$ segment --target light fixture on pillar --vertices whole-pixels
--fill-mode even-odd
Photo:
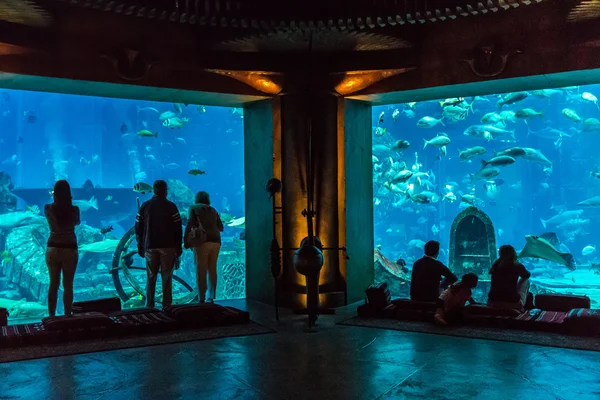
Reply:
[[[362,71],[350,71],[331,74],[337,82],[334,87],[336,92],[342,96],[346,96],[355,93],[368,87],[375,83],[393,76],[404,73],[415,68],[410,66],[410,68],[390,69],[384,70]]]
[[[248,85],[255,89],[268,94],[274,95],[279,94],[282,90],[282,85],[277,81],[280,74],[263,71],[240,71],[224,70],[210,69],[207,71],[235,79]]]

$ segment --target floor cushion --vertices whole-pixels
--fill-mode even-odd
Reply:
[[[435,302],[425,302],[412,300],[410,299],[401,298],[399,299],[395,299],[390,302],[395,305],[396,309],[403,310],[430,311],[434,313],[437,307]]]
[[[74,302],[72,308],[74,314],[78,314],[90,312],[99,312],[107,314],[117,311],[121,310],[121,302],[120,298],[116,297],[110,297],[112,298],[107,298],[88,301],[80,302]]]
[[[570,310],[564,321],[565,322],[568,333],[580,335],[587,335],[600,336],[600,310],[584,308]]]
[[[75,330],[84,329],[82,330],[105,328],[113,325],[115,323],[111,318],[104,314],[99,312],[86,312],[88,313],[75,314],[71,316],[63,316],[47,317],[42,320],[42,323],[45,329],[49,331],[58,331]]]
[[[535,309],[522,313],[511,321],[511,327],[518,329],[541,331],[562,333],[565,329],[564,323],[563,323],[568,313],[559,311],[547,311],[539,309]]]
[[[147,333],[165,332],[176,328],[178,324],[176,320],[168,316],[159,310],[152,308],[143,308],[141,309],[122,310],[110,314],[110,317],[119,325],[119,329],[123,334],[140,333],[142,334]]]
[[[559,311],[568,312],[573,309],[578,308],[590,308],[591,306],[590,298],[586,296],[563,295],[553,294],[539,294],[535,296],[535,308],[547,311]]]
[[[18,346],[42,344],[52,332],[46,331],[41,323],[32,323],[30,324],[20,324],[0,327],[0,348],[16,347]]]

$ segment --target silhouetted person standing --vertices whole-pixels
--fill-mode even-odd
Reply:
[[[217,265],[219,253],[221,245],[221,232],[223,232],[224,228],[218,212],[210,204],[210,196],[206,191],[196,193],[195,204],[190,207],[189,212],[189,220],[186,230],[186,238],[188,232],[194,227],[201,227],[206,233],[206,241],[198,247],[193,247],[195,258],[197,283],[200,303],[208,302],[212,303],[216,297],[217,283]],[[207,273],[210,282],[208,299],[206,299],[207,279]]]
[[[73,299],[73,285],[75,273],[78,262],[78,246],[74,227],[80,224],[80,211],[77,206],[73,206],[70,185],[65,179],[56,182],[53,193],[54,203],[45,205],[44,212],[50,228],[50,236],[47,243],[46,262],[48,267],[50,281],[48,293],[48,307],[50,316],[55,316],[59,289],[62,274],[63,286],[63,299],[65,315],[71,315]]]
[[[444,264],[437,260],[439,254],[440,246],[439,242],[435,241],[428,241],[424,247],[424,257],[416,261],[413,265],[411,280],[410,296],[412,300],[431,302],[436,302],[442,291],[446,289],[450,284],[455,283],[458,279]]]
[[[146,259],[147,269],[147,279],[146,302],[147,307],[155,307],[155,293],[157,274],[161,272],[163,297],[162,304],[163,308],[172,304],[172,277],[176,263],[182,252],[182,221],[176,205],[167,199],[168,186],[164,180],[156,180],[153,185],[154,197],[143,203],[137,214],[135,228],[138,247],[138,254]]]

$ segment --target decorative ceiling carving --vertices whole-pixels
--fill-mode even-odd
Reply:
[[[324,31],[316,30],[309,32],[299,30],[274,32],[250,36],[219,43],[212,46],[216,50],[242,52],[271,52],[294,51],[306,51],[311,50],[315,52],[336,51],[362,51],[395,50],[413,47],[411,43],[399,38],[367,32],[344,32],[337,29]]]
[[[48,13],[34,1],[24,0],[2,0],[0,3],[0,21],[2,21],[35,27],[47,27],[52,23],[53,19],[49,13]]]
[[[37,0],[38,3],[51,4],[60,4],[64,7],[82,7],[102,12],[110,12],[136,18],[144,18],[217,28],[228,28],[266,32],[289,30],[320,28],[336,28],[342,30],[366,30],[401,25],[444,21],[448,19],[481,15],[552,1],[560,4],[562,0],[362,0],[349,1],[339,0],[308,0],[300,1],[262,0],[245,1],[239,0]]]

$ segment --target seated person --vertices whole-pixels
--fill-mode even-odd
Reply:
[[[414,263],[411,276],[410,296],[412,300],[428,302],[436,302],[441,292],[449,285],[457,281],[457,277],[442,263],[436,259],[439,255],[440,243],[436,241],[430,241],[425,244],[424,250],[425,256]],[[442,277],[446,278],[442,281]]]
[[[457,321],[460,317],[461,310],[463,309],[467,301],[471,304],[477,303],[472,298],[472,289],[476,287],[478,282],[478,276],[473,273],[468,273],[463,276],[460,282],[452,285],[441,294],[438,300],[438,307],[434,316],[434,322],[441,325],[445,325]]]
[[[488,306],[498,308],[524,310],[530,285],[529,278],[531,274],[522,264],[518,262],[516,251],[511,245],[502,245],[499,250],[499,259],[495,261],[490,271],[491,281],[491,286],[488,298]]]

